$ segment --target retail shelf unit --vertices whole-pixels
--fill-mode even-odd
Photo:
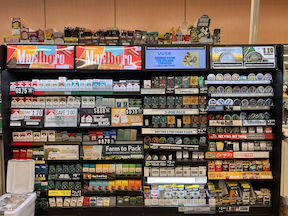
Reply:
[[[115,130],[123,128],[137,129],[137,141],[133,144],[145,147],[145,154],[156,155],[165,154],[165,156],[172,155],[172,160],[168,161],[163,165],[163,161],[158,163],[147,160],[148,165],[144,160],[134,160],[130,163],[141,163],[143,172],[142,185],[175,183],[180,184],[194,183],[199,184],[205,184],[209,180],[207,160],[212,160],[207,157],[198,161],[191,160],[192,154],[196,152],[203,152],[205,156],[210,149],[208,145],[213,139],[206,130],[209,126],[209,122],[201,124],[196,120],[190,124],[177,126],[177,119],[183,120],[184,115],[207,115],[215,113],[224,115],[229,112],[238,113],[242,110],[248,113],[252,113],[258,109],[264,112],[269,111],[273,120],[273,136],[269,135],[267,139],[272,140],[273,144],[273,151],[268,151],[273,179],[264,179],[260,181],[250,180],[251,184],[258,189],[264,187],[270,189],[272,195],[271,199],[272,205],[262,206],[250,206],[249,212],[245,206],[210,206],[206,204],[195,206],[158,205],[127,206],[92,207],[70,208],[58,208],[48,207],[47,211],[40,210],[43,215],[91,215],[95,213],[118,215],[129,214],[134,215],[140,212],[145,215],[160,215],[174,214],[182,215],[186,213],[207,215],[216,214],[235,215],[234,211],[240,208],[244,215],[267,215],[271,213],[278,216],[280,199],[280,169],[282,128],[281,123],[282,95],[283,49],[281,45],[274,46],[276,51],[276,68],[235,68],[231,69],[225,68],[218,69],[212,68],[212,46],[192,45],[148,45],[142,47],[142,70],[130,70],[66,69],[30,69],[8,68],[6,64],[7,52],[7,46],[1,46],[2,60],[1,58],[2,76],[2,87],[3,103],[2,107],[3,119],[3,136],[5,151],[5,163],[13,157],[13,149],[32,146],[51,145],[54,143],[38,142],[27,142],[27,146],[22,141],[12,141],[12,133],[19,130],[34,129],[38,131],[45,128],[37,126],[10,127],[11,96],[16,92],[10,92],[9,82],[20,80],[45,79],[56,79],[61,76],[70,79],[91,79],[95,78],[121,80],[140,80],[141,90],[135,93],[123,92],[119,93],[113,92],[84,92],[72,91],[52,92],[35,91],[30,95],[53,96],[71,95],[79,96],[102,96],[110,98],[131,98],[142,99],[143,109],[143,126],[122,127],[118,126],[105,126],[93,127],[79,126],[79,116],[76,127],[48,128],[61,131],[76,132],[80,133],[100,129]],[[240,107],[222,106],[218,108],[212,108],[208,106],[208,102],[211,98],[234,97],[251,99],[249,95],[217,95],[209,94],[208,90],[210,86],[238,85],[237,81],[223,82],[209,80],[208,74],[230,74],[236,73],[246,75],[253,73],[270,73],[273,78],[273,82],[268,84],[274,89],[274,94],[263,94],[254,97],[267,99],[272,98],[275,106],[246,106]],[[153,68],[153,65],[146,65],[150,60],[148,50],[152,48],[170,56],[169,52],[162,51],[170,47],[177,48],[183,48],[184,57],[189,50],[198,51],[205,49],[205,54],[198,57],[205,58],[205,63],[192,69],[174,68]],[[191,85],[166,91],[162,88],[153,89],[153,81],[152,88],[143,88],[143,80],[150,80],[154,77],[166,76],[194,76],[203,77],[207,81],[200,85]],[[180,166],[206,166],[207,170],[204,176],[191,177],[177,177],[173,181],[173,177],[151,176],[145,176],[145,165],[152,167],[170,167],[175,165]],[[206,96],[206,104],[182,107],[145,106],[145,96]],[[201,136],[205,138],[201,144],[197,143],[172,145],[166,144],[162,146],[158,143],[152,143],[152,137],[166,137],[166,143],[169,137],[181,137],[184,141],[185,137],[195,138],[199,141]],[[86,161],[81,159],[80,151],[77,160],[46,161],[50,164],[91,164],[116,163],[120,161]],[[171,124],[165,123],[157,125],[152,120],[152,115],[161,116],[174,116]],[[189,151],[189,159],[178,159],[176,153]],[[239,83],[239,85],[267,85],[269,81],[254,82],[248,83]],[[85,145],[95,145],[90,141],[72,143],[79,148]],[[254,141],[263,139],[265,132],[261,135],[250,135]],[[142,140],[147,136],[151,137],[151,142],[143,144]],[[249,141],[248,133],[237,137]],[[125,192],[119,191],[115,195],[125,196]],[[141,189],[136,195],[144,195],[145,191]],[[121,140],[115,145],[124,145]],[[123,160],[119,163],[129,163],[128,160]],[[181,64],[185,65],[185,62],[181,56]],[[263,158],[267,158],[267,152],[265,151]],[[249,159],[256,154],[251,153]],[[127,195],[135,195],[127,191]],[[85,184],[82,176],[81,183]],[[225,141],[230,138],[224,136]],[[246,157],[240,154],[239,158]],[[73,67],[77,68],[75,62]],[[162,178],[166,180],[161,183]]]

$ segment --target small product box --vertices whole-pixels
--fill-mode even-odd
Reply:
[[[180,177],[184,176],[183,175],[183,167],[179,166],[181,167],[175,167],[175,176]]]
[[[167,176],[167,168],[165,167],[160,167],[160,176],[164,176],[162,177]]]
[[[103,170],[103,164],[96,164],[96,173],[102,173],[103,172],[102,168]]]
[[[125,175],[129,174],[129,164],[123,164],[122,169],[123,174]]]
[[[103,164],[102,167],[102,173],[108,173],[109,171],[109,164]]]
[[[130,175],[135,175],[135,171],[136,165],[134,164],[129,164],[129,168],[128,173]]]
[[[198,177],[199,175],[199,168],[197,167],[191,167],[191,177]]]
[[[109,173],[116,173],[116,165],[114,164],[109,164]]]
[[[87,172],[92,173],[96,173],[96,165],[95,164],[91,164],[89,165],[88,163],[89,167],[89,171]]]
[[[123,164],[116,164],[116,174],[118,175],[122,175],[123,173]]]
[[[160,171],[160,168],[158,167],[152,167],[151,170],[151,176],[155,177],[159,176],[160,172],[159,174]]]
[[[175,176],[175,169],[172,167],[167,167],[167,176],[171,177]]]
[[[142,164],[136,164],[135,167],[135,174],[138,175],[142,175]]]
[[[183,169],[183,176],[188,177],[190,177],[191,173],[191,168],[188,166],[184,166]]]
[[[199,176],[202,177],[206,176],[206,172],[207,170],[206,166],[199,166]]]

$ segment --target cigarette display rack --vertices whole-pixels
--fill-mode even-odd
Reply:
[[[282,97],[283,47],[279,45],[242,45],[236,46],[182,45],[110,46],[9,45],[1,46],[3,135],[6,164],[9,159],[34,159],[36,168],[35,173],[35,190],[37,194],[37,215],[134,215],[140,213],[144,215],[168,215],[198,214],[207,215],[278,215],[280,199],[280,170],[282,130]]]

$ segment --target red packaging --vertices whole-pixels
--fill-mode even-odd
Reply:
[[[83,206],[88,207],[90,206],[90,196],[84,196]]]
[[[32,87],[36,87],[37,89],[38,85],[39,80],[33,80],[31,84]]]
[[[72,137],[76,138],[76,133],[69,133],[69,138]]]
[[[272,126],[266,126],[265,129],[265,133],[272,133]]]
[[[103,130],[97,130],[96,132],[97,140],[103,138]]]
[[[14,81],[10,82],[10,91],[15,91],[15,88],[18,87],[18,82],[17,81]]]
[[[208,172],[215,172],[215,166],[214,162],[210,162],[208,165]]]
[[[25,158],[26,156],[26,151],[27,153],[26,149],[20,149],[20,158]]]
[[[26,141],[26,132],[20,132],[20,138],[22,141]]]
[[[89,132],[90,140],[91,141],[97,141],[96,131],[91,131]]]
[[[24,87],[25,84],[24,81],[18,81],[17,86],[18,87]]]
[[[215,161],[215,172],[222,172],[222,161],[218,160],[219,161]]]
[[[24,81],[24,87],[31,87],[32,85],[31,86],[31,81]]]
[[[13,149],[13,158],[19,158],[19,149]]]

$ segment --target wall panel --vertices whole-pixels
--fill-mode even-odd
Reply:
[[[116,26],[120,29],[134,30],[136,29],[150,31],[158,31],[159,33],[163,33],[168,30],[171,30],[172,27],[177,28],[181,25],[184,20],[184,0],[144,0],[116,0]]]
[[[251,4],[250,0],[233,1],[229,0],[217,0],[219,1],[211,0],[186,0],[186,7],[187,21],[189,26],[195,24],[196,19],[201,17],[202,15],[207,14],[211,19],[210,27],[210,31],[214,31],[215,28],[221,28],[221,44],[242,44],[249,43],[249,36],[250,14],[250,10]]]
[[[287,26],[288,19],[288,15],[287,11],[288,9],[288,0],[275,0],[271,1],[267,0],[261,0],[260,3],[259,19],[258,30],[258,39],[257,44],[288,44],[288,24]]]
[[[92,30],[114,26],[114,0],[60,0],[46,0],[46,24],[47,28],[55,28],[60,31],[63,31],[65,26],[74,27],[82,27],[89,28]]]
[[[1,22],[0,31],[1,43],[3,43],[3,35],[11,35],[12,33],[12,29],[11,18],[22,18],[27,21],[28,25],[28,27],[36,31],[38,28],[44,29],[44,0],[14,0],[12,1],[0,0],[0,6],[1,10],[0,17]]]

